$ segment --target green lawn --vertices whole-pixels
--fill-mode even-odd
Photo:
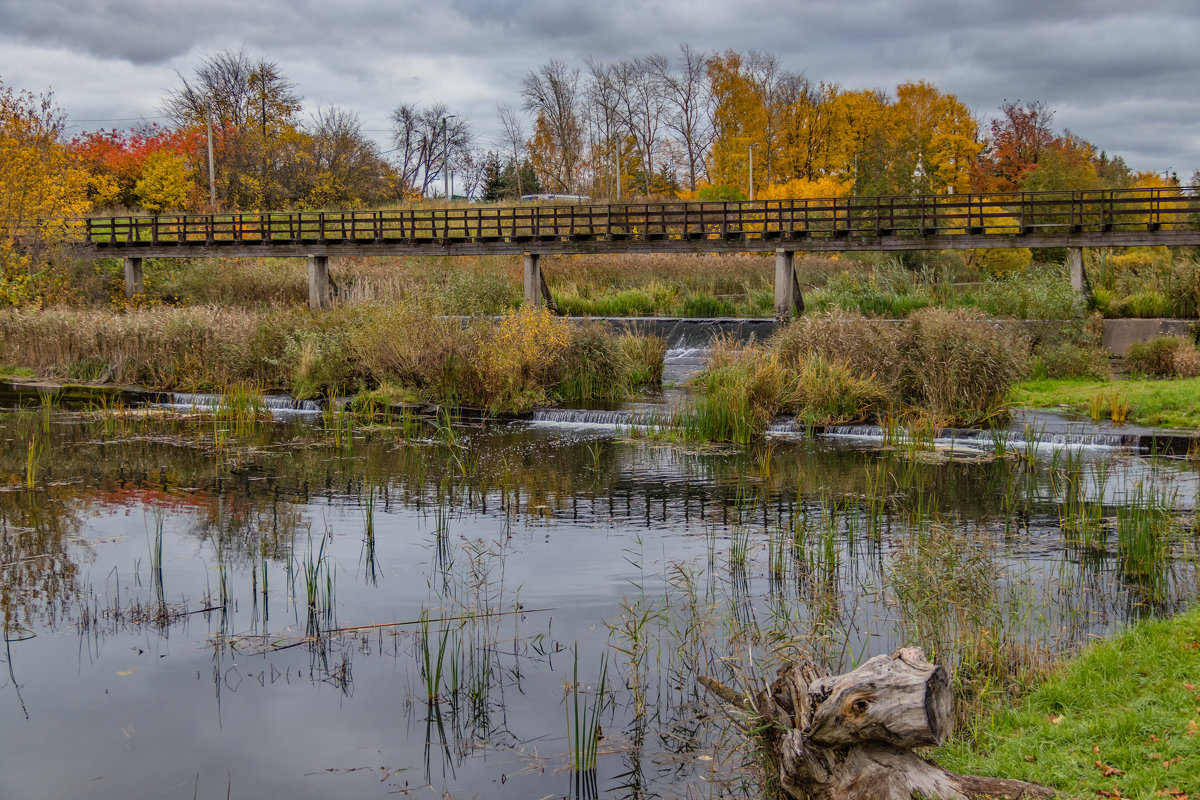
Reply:
[[[993,718],[982,726],[975,745],[957,739],[945,745],[934,754],[938,763],[957,772],[1022,779],[1050,786],[1068,796],[1166,800],[1200,796],[1200,608],[1168,620],[1144,622],[1115,638],[1095,644],[1069,663],[1056,675],[1013,706],[997,708]]]
[[[1013,388],[1010,397],[1015,406],[1044,408],[1065,407],[1077,412],[1088,413],[1089,405],[1095,398],[1119,396],[1130,404],[1128,422],[1145,425],[1178,428],[1200,428],[1200,378],[1182,379],[1142,379],[1108,380],[1082,379],[1047,379],[1025,382]],[[1110,402],[1105,402],[1106,418]]]

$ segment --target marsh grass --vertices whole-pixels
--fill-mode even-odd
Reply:
[[[464,320],[447,317],[437,305],[369,306],[334,309],[319,317],[297,309],[265,312],[207,308],[157,308],[114,315],[91,311],[11,311],[0,314],[0,357],[22,362],[45,379],[69,380],[85,364],[95,379],[162,390],[220,391],[244,385],[286,389],[299,398],[332,396],[387,385],[406,399],[456,403],[495,412],[523,411],[546,401],[561,389],[564,396],[616,399],[629,393],[630,353],[638,357],[638,382],[661,381],[661,348],[620,342],[614,334],[585,325],[577,331],[544,310],[522,309],[493,320]]]
[[[1016,328],[994,325],[976,313],[958,310],[928,309],[913,314],[899,327],[843,312],[810,315],[778,331],[764,346],[753,342],[741,347],[728,341],[715,341],[707,368],[694,380],[700,395],[681,416],[681,425],[689,436],[744,443],[761,434],[775,415],[788,412],[804,425],[906,419],[910,426],[925,419],[933,426],[986,424],[1005,416],[1009,388],[1027,369],[1028,342]]]
[[[607,653],[601,655],[596,683],[589,691],[580,680],[578,649],[577,645],[573,650],[572,680],[566,688],[566,719],[571,768],[576,773],[592,772],[596,769],[601,735],[601,719],[606,703],[607,677]]]

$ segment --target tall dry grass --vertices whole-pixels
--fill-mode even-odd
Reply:
[[[632,353],[640,357],[639,381],[661,379],[663,348],[660,342],[634,346],[620,335],[598,326],[571,326],[545,309],[527,308],[509,312],[496,319],[451,317],[440,305],[428,301],[399,304],[370,303],[340,307],[318,314],[295,308],[261,311],[210,307],[141,309],[119,314],[90,310],[13,310],[0,313],[0,363],[27,368],[46,380],[129,383],[160,390],[220,391],[236,384],[250,383],[304,397],[349,393],[386,384],[404,389],[403,395],[503,412],[522,411],[555,399],[621,399],[630,392]]]
[[[685,427],[696,437],[746,441],[763,431],[775,414],[787,413],[806,423],[827,424],[873,420],[891,416],[921,418],[938,425],[976,425],[1003,416],[1008,389],[1027,372],[1031,344],[1023,330],[1015,325],[996,325],[977,313],[962,309],[921,309],[899,324],[843,312],[820,313],[799,319],[777,333],[764,346],[752,343],[739,351],[726,341],[714,348],[706,370],[696,381],[702,395],[685,415]]]

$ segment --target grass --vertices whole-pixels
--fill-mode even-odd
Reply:
[[[34,379],[37,377],[35,372],[28,367],[14,366],[4,364],[0,364],[0,379],[4,380],[23,379]]]
[[[1200,608],[1170,619],[1143,622],[1115,638],[1092,645],[1018,703],[999,701],[989,724],[979,727],[975,743],[955,738],[936,753],[936,761],[954,771],[1022,779],[1048,785],[1073,796],[1101,796],[1142,799],[1196,796],[1200,787]]]
[[[1175,428],[1200,429],[1200,378],[1166,380],[1134,378],[1111,380],[1101,380],[1089,378],[1071,378],[1067,379],[1039,379],[1016,384],[1008,397],[1014,406],[1041,408],[1064,408],[1086,414],[1097,397],[1115,397],[1128,406],[1126,421],[1137,424]]]

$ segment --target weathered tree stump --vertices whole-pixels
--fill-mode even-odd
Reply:
[[[941,744],[952,727],[952,692],[947,671],[927,661],[919,648],[901,648],[891,655],[876,656],[848,674],[832,676],[807,659],[785,665],[772,685],[750,698],[710,678],[701,676],[700,682],[723,701],[736,725],[759,738],[767,763],[776,769],[779,786],[788,796],[802,800],[909,800],[916,796],[936,800],[1003,799],[1054,797],[1052,790],[1022,781],[955,774],[913,753],[915,747]]]

